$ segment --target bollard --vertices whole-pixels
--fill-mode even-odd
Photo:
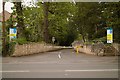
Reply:
[[[79,51],[80,46],[76,46],[76,52],[78,55]]]
[[[76,48],[77,50],[77,55],[78,53],[78,47]]]

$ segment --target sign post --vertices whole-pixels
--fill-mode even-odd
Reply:
[[[52,37],[52,39],[53,45],[55,41],[55,37]]]
[[[107,31],[107,43],[113,43],[113,29],[112,28],[108,28]]]

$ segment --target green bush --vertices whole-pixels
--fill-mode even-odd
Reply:
[[[12,39],[11,41],[7,41],[6,46],[6,48],[1,51],[5,51],[4,50],[7,52],[1,55],[5,56],[9,56],[13,54],[15,50],[15,47],[16,43],[20,44],[20,45],[28,43],[26,39],[27,38],[20,38],[16,39]]]
[[[15,50],[15,47],[16,43],[14,42],[9,42],[7,46],[9,50],[8,49],[8,54],[9,56],[13,54]]]
[[[90,44],[94,44],[94,42],[92,41],[90,41],[88,42],[83,43],[87,45]]]
[[[1,51],[5,51],[7,52],[1,55],[3,56],[9,56],[13,54],[15,50],[15,47],[16,43],[14,42],[7,42],[6,44],[6,48]]]
[[[25,39],[27,38],[19,38],[15,40],[16,42],[17,43],[21,45],[26,44],[29,42]]]
[[[104,37],[98,38],[93,40],[93,41],[104,42],[102,43],[107,43],[107,37],[106,36]]]

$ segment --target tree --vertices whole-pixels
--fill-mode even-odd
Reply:
[[[94,12],[98,10],[97,9],[96,7],[98,6],[97,3],[77,3],[76,6],[77,8],[76,13],[73,19],[73,22],[72,22],[76,28],[76,29],[82,36],[83,41],[85,42],[87,38],[92,38],[92,36],[90,35],[94,34],[95,30],[95,25],[98,21],[97,18],[97,14]]]
[[[43,12],[43,8],[41,6],[43,5],[39,4],[37,5],[39,6],[33,7],[24,7],[23,10],[24,21],[25,27],[25,31],[26,39],[29,41],[35,42],[33,41],[37,42],[43,40],[43,23],[44,19]]]
[[[6,36],[5,23],[5,2],[3,2],[3,15],[2,20],[3,18],[2,29],[3,29],[2,32],[3,33],[2,36],[3,40],[2,41],[2,47],[3,45],[2,50],[3,56],[6,55]]]
[[[49,22],[49,26],[50,38],[52,38],[54,36],[56,38],[56,42],[60,45],[69,45],[73,42],[76,37],[75,36],[77,35],[73,35],[76,33],[73,33],[75,29],[73,29],[71,28],[75,26],[70,26],[70,22],[72,17],[74,16],[75,12],[75,5],[73,3],[69,3],[65,2],[67,3],[50,3],[49,6],[50,4],[49,9],[49,19],[48,17]]]
[[[14,2],[16,12],[17,18],[16,16],[17,20],[17,26],[18,30],[17,28],[18,32],[18,38],[21,37],[25,37],[24,29],[25,29],[24,25],[23,12],[22,4],[21,3],[23,2]]]
[[[49,41],[49,37],[48,24],[48,15],[49,3],[48,2],[44,2],[43,4],[44,8],[43,6],[44,14],[44,29],[43,27],[44,31],[43,30],[44,37],[44,41],[48,43]]]
[[[120,2],[114,3],[116,2],[109,3],[105,2],[107,3],[101,3],[102,7],[103,8],[101,8],[103,12],[102,13],[102,17],[106,23],[107,28],[113,28],[113,30],[114,42],[120,43],[120,34],[119,36],[120,30],[120,25],[119,27],[120,23],[120,15],[119,17],[120,11],[120,7],[119,9],[120,5]]]

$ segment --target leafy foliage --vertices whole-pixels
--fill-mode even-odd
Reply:
[[[22,37],[24,38],[21,38],[15,39],[15,42],[21,45],[26,44],[29,42],[25,39],[27,38]]]
[[[49,18],[49,29],[51,37],[54,36],[59,44],[60,45],[70,45],[71,43],[72,42],[73,42],[76,37],[75,38],[76,34],[77,33],[73,33],[75,32],[72,27],[74,26],[70,26],[70,21],[73,16],[75,13],[75,9],[76,9],[74,4],[70,3],[50,3],[49,13],[50,11]]]
[[[106,29],[110,27],[112,27],[114,31],[114,41],[116,42],[120,42],[120,34],[119,36],[120,30],[120,25],[119,27],[120,21],[119,17],[120,10],[119,5],[120,7],[120,3],[113,3],[115,2],[109,3],[106,2],[102,3],[82,3],[78,2],[75,4],[66,2],[62,3],[56,3],[58,2],[50,3],[46,3],[48,8],[46,12],[48,13],[48,17],[45,17],[45,14],[44,9],[45,7],[43,3],[39,2],[34,5],[30,7],[28,6],[24,6],[19,3],[16,3],[15,7],[13,7],[14,10],[13,15],[17,15],[17,19],[12,18],[12,16],[8,24],[12,26],[15,23],[13,22],[19,21],[18,19],[21,18],[20,22],[17,24],[22,23],[21,27],[18,28],[18,32],[19,31],[25,35],[24,38],[28,41],[36,42],[45,40],[44,37],[45,37],[44,33],[47,31],[49,33],[47,35],[50,43],[53,36],[54,36],[56,40],[56,43],[60,45],[70,45],[76,38],[77,40],[80,34],[82,36],[80,36],[84,42],[92,40],[101,38],[106,36]],[[48,31],[45,27],[45,18],[48,20],[48,27],[47,25]],[[19,8],[22,12],[23,13],[18,13],[20,12],[15,9]],[[16,27],[15,25],[14,27]],[[19,14],[21,15],[18,15]]]

